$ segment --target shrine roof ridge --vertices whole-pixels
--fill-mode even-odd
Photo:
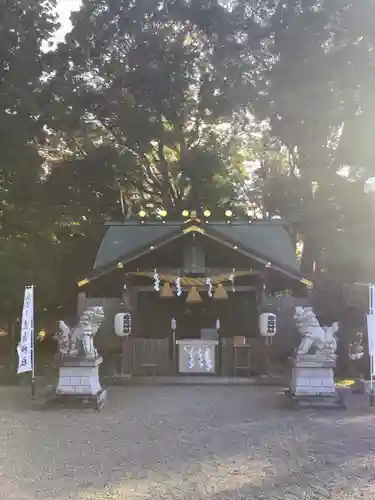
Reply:
[[[196,218],[198,219],[164,220],[156,220],[134,219],[122,221],[113,221],[109,220],[104,223],[105,226],[145,226],[143,225],[152,226],[177,226],[179,227],[188,223],[194,224],[201,223],[206,226],[213,225],[238,226],[246,226],[246,227],[254,225],[261,226],[268,226],[289,227],[288,221],[281,219],[273,219],[269,220],[257,219],[240,219],[228,220],[202,219]]]

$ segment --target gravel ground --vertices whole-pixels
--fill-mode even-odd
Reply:
[[[114,500],[199,499],[204,500],[255,499],[375,499],[375,414],[368,409],[368,397],[349,395],[347,411],[293,411],[283,408],[282,397],[277,388],[236,386],[143,386],[109,388],[109,404],[99,413],[89,410],[43,409],[39,406],[32,406],[25,388],[0,388],[0,500],[32,500],[39,499],[62,500]]]

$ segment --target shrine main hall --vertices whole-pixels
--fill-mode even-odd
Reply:
[[[195,373],[231,376],[242,374],[249,375],[262,369],[259,365],[263,344],[259,329],[259,317],[265,306],[265,299],[286,290],[293,294],[304,294],[309,283],[300,272],[293,237],[287,225],[278,219],[273,221],[238,219],[227,216],[219,221],[185,211],[188,216],[178,221],[142,217],[124,222],[108,222],[90,275],[79,282],[79,313],[88,305],[103,305],[106,318],[96,336],[96,344],[104,360],[103,368],[106,372],[139,375],[161,375]],[[118,313],[128,313],[131,320],[131,334],[126,338],[120,339],[114,332],[114,319]],[[192,367],[192,354],[198,353]]]

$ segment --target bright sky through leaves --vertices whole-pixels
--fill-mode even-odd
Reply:
[[[79,9],[81,2],[80,0],[57,0],[57,10],[59,17],[59,21],[61,25],[60,29],[57,33],[55,38],[57,42],[63,41],[65,34],[69,31],[71,27],[70,18],[71,12]]]

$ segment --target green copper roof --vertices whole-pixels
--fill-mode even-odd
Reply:
[[[225,239],[237,244],[243,248],[258,255],[259,257],[263,257],[273,263],[277,263],[291,270],[299,271],[299,265],[296,256],[296,252],[291,238],[285,228],[282,224],[264,223],[255,223],[247,225],[210,225],[210,228]]]
[[[155,225],[143,224],[145,225],[136,224],[132,225],[128,224],[114,225],[110,225],[103,239],[98,251],[94,265],[94,270],[103,268],[114,262],[118,261],[120,257],[125,258],[129,258],[138,251],[158,240],[168,239],[175,234],[181,233],[181,225]]]
[[[238,246],[242,249],[291,272],[299,274],[299,268],[293,243],[283,224],[276,222],[255,222],[251,224],[243,223],[226,224],[222,223],[211,223],[201,226],[208,237],[216,237]],[[149,246],[165,241],[183,234],[183,229],[188,227],[182,223],[154,223],[141,224],[137,223],[110,224],[99,249],[94,266],[95,273],[120,260],[129,260],[143,251],[147,251]]]

